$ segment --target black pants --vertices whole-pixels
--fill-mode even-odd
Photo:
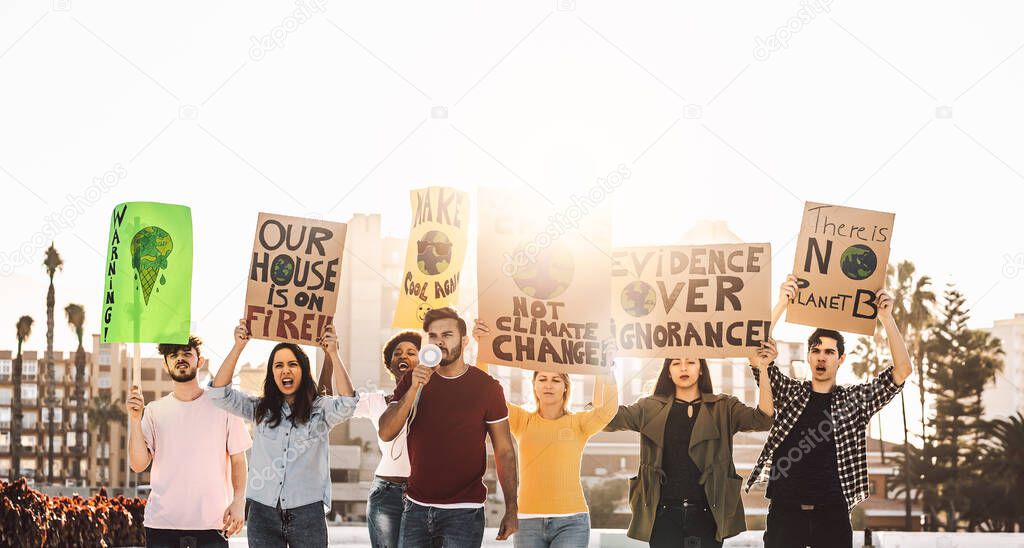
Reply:
[[[769,509],[766,530],[763,538],[765,548],[853,548],[853,534],[848,511],[845,505],[816,506],[813,510],[805,510],[796,504],[777,504],[772,502]]]
[[[177,530],[145,528],[146,534],[146,548],[227,548],[229,543],[217,530]]]
[[[707,506],[684,506],[677,504],[671,505],[659,505],[656,516],[649,544],[653,548],[720,548],[723,543],[715,540],[717,528],[714,518]]]

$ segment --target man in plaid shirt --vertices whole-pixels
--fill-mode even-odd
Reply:
[[[852,528],[848,513],[868,496],[866,431],[869,420],[901,391],[905,380],[913,372],[909,353],[892,316],[892,297],[883,290],[876,298],[877,316],[885,331],[893,363],[871,381],[847,386],[836,386],[836,372],[846,357],[843,336],[838,332],[819,328],[809,337],[807,361],[812,371],[811,381],[799,381],[786,376],[774,365],[769,366],[768,372],[776,413],[766,444],[746,484],[747,492],[754,484],[768,482],[766,497],[771,500],[764,539],[765,548],[829,548],[852,547]],[[782,285],[773,320],[774,325],[797,292],[796,278],[790,275]],[[752,367],[755,380],[760,383],[759,371]]]

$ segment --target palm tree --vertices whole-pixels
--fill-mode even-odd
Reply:
[[[12,481],[19,476],[21,464],[21,444],[22,418],[23,414],[21,393],[22,383],[22,349],[24,341],[30,336],[33,319],[29,316],[21,316],[16,324],[18,345],[16,359],[12,365],[13,389],[11,437],[12,437],[12,463],[10,477]]]
[[[1001,500],[999,512],[1003,516],[993,516],[998,520],[1002,520],[1002,531],[1014,532],[1015,526],[1024,531],[1024,503],[1019,495],[1024,489],[1024,414],[1019,413],[1006,419],[998,419],[988,423],[986,429],[989,435],[982,452],[982,462],[985,463],[983,475],[999,486],[1003,491],[997,500]]]
[[[923,445],[927,445],[926,431],[925,374],[925,351],[924,336],[933,321],[932,307],[936,300],[935,294],[929,289],[931,281],[929,276],[921,276],[915,280],[914,275],[916,268],[911,261],[902,261],[894,268],[891,264],[887,269],[888,286],[893,294],[893,318],[908,344],[911,355],[918,368],[919,395],[921,414],[921,437]],[[900,397],[904,435],[903,460],[904,466],[909,467],[911,462],[908,425],[906,413],[905,394],[901,390]],[[909,531],[912,527],[911,476],[907,468],[903,474],[905,481],[904,489],[905,503],[905,529]]]
[[[888,286],[892,292],[894,302],[893,317],[908,346],[913,362],[918,366],[917,377],[920,384],[926,380],[925,367],[926,348],[924,343],[927,332],[934,320],[933,308],[936,302],[936,294],[930,289],[931,279],[926,275],[914,278],[916,268],[911,261],[903,261],[894,268],[891,264],[887,270]],[[922,444],[927,444],[925,391],[923,385],[920,391],[921,429]]]
[[[83,343],[85,313],[83,305],[71,303],[64,308],[68,324],[74,328],[78,341],[75,359],[76,372],[75,377],[75,386],[73,394],[76,404],[75,447],[72,468],[73,478],[77,481],[82,480],[81,459],[84,454],[84,424],[85,404],[84,400],[85,370],[85,354]]]
[[[120,423],[126,421],[127,417],[124,411],[120,405],[112,401],[108,395],[101,395],[91,399],[88,415],[92,419],[94,427],[98,428],[98,443],[90,444],[91,447],[100,447],[102,443],[110,444],[110,424],[115,423]],[[109,481],[109,477],[98,478],[98,482]]]
[[[53,280],[57,270],[62,269],[63,261],[51,241],[51,245],[46,251],[46,257],[43,264],[46,269],[49,279],[49,284],[46,301],[47,316],[46,349],[45,361],[46,369],[46,405],[48,409],[47,434],[48,439],[47,460],[47,482],[53,484],[54,442],[54,415],[56,402],[55,389],[53,350],[54,322],[55,292]]]

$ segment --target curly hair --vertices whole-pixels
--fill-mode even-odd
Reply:
[[[391,358],[399,344],[403,342],[408,342],[412,344],[419,350],[421,346],[422,334],[412,331],[403,331],[394,335],[385,345],[382,350],[382,362],[385,368],[390,371]]]
[[[158,353],[165,358],[181,350],[193,349],[198,356],[200,353],[200,348],[203,343],[198,337],[192,336],[190,335],[187,344],[159,343],[157,349]]]

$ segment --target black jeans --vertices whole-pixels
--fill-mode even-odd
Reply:
[[[176,530],[145,528],[147,548],[227,548],[229,543],[217,530]]]
[[[717,527],[709,508],[705,505],[689,506],[678,504],[665,505],[659,504],[649,544],[653,548],[669,547],[676,548],[720,548],[723,543],[715,540]]]
[[[772,502],[769,508],[766,530],[763,538],[765,548],[853,548],[853,534],[847,507],[843,503],[816,507],[810,510],[804,510],[797,504],[779,504]]]

